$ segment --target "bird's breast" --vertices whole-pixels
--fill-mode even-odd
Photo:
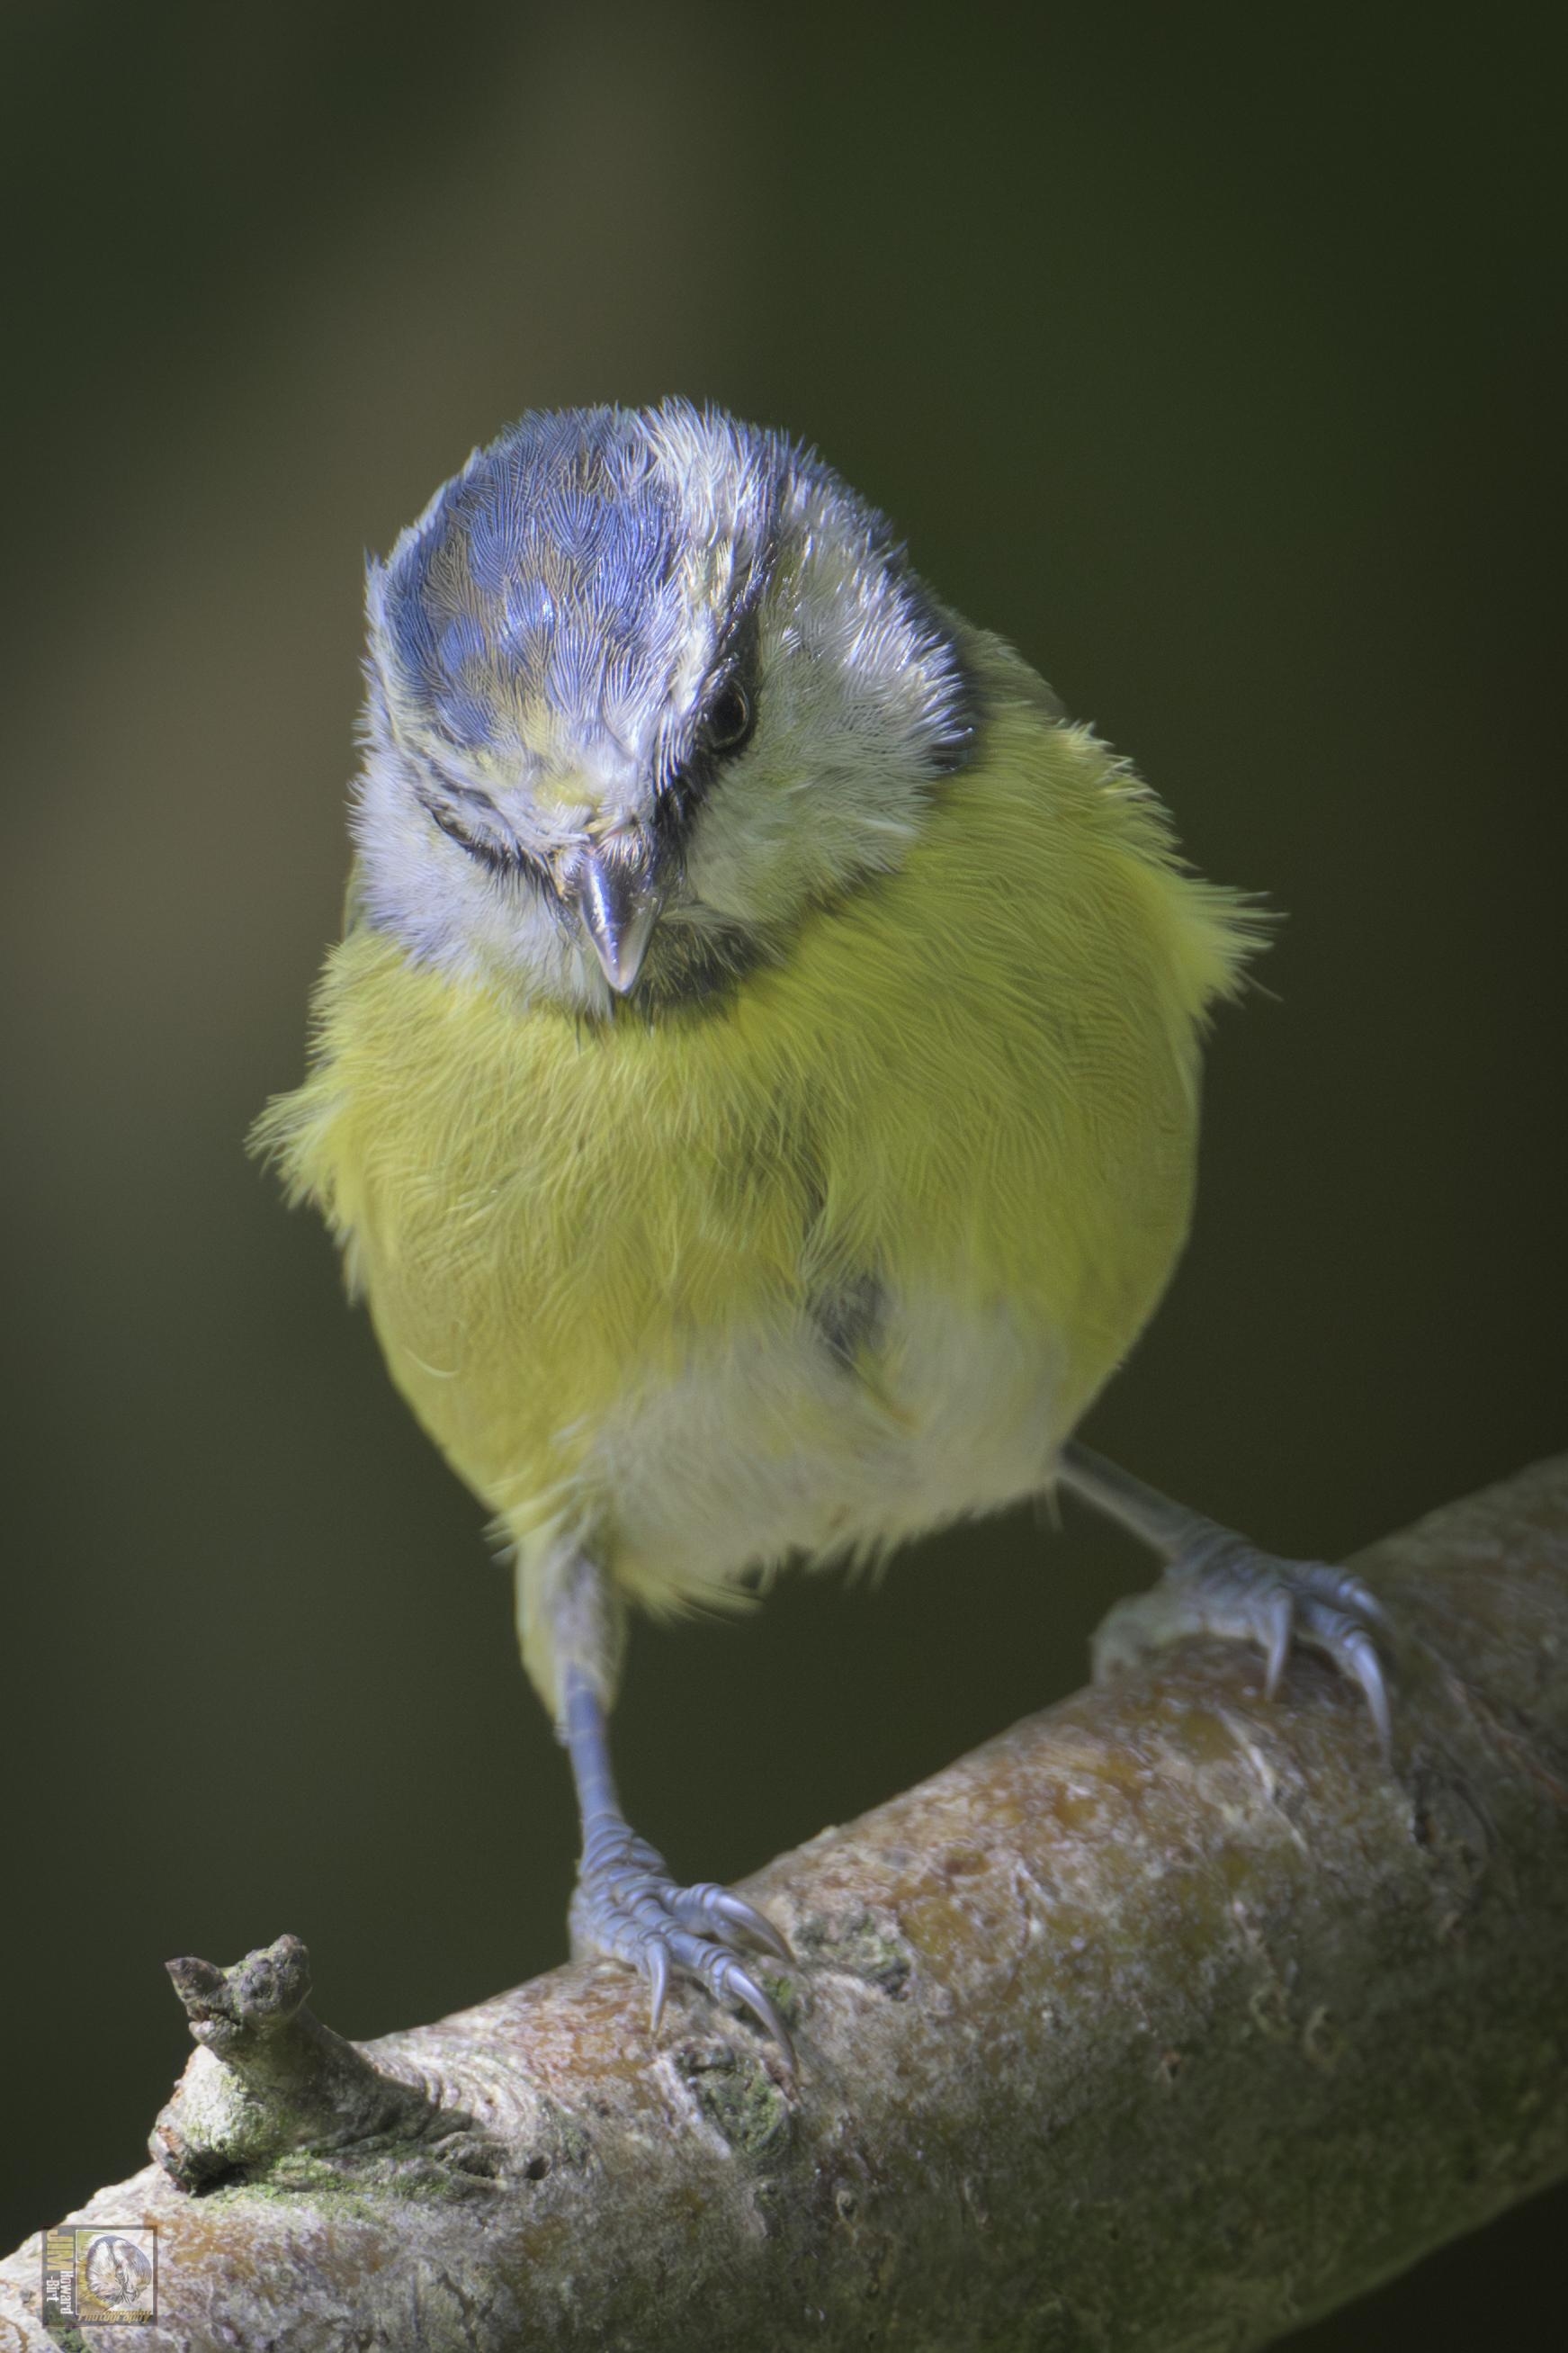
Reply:
[[[310,1080],[273,1115],[272,1134],[297,1189],[321,1198],[345,1241],[398,1383],[460,1472],[516,1529],[574,1512],[610,1531],[633,1583],[691,1588],[790,1549],[867,1548],[1037,1484],[1052,1447],[1131,1340],[1166,1278],[1187,1223],[1195,1110],[1195,1019],[1228,969],[1224,917],[1139,837],[1104,754],[1076,738],[1050,746],[1026,712],[988,765],[964,775],[900,871],[805,921],[786,958],[705,1005],[589,1024],[421,967],[369,926],[353,931],[331,959],[317,1007],[321,1052]]]

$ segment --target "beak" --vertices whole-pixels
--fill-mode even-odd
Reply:
[[[603,848],[587,850],[578,859],[567,895],[597,956],[610,987],[620,996],[629,995],[636,986],[664,896],[655,876],[652,856],[628,847],[616,853]]]

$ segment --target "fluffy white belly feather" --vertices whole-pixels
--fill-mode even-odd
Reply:
[[[1058,1412],[1065,1354],[1055,1335],[1029,1327],[1005,1304],[977,1308],[930,1292],[885,1302],[870,1377],[836,1357],[812,1325],[759,1332],[694,1355],[678,1377],[632,1390],[599,1426],[583,1467],[584,1483],[617,1501],[613,1556],[617,1582],[654,1607],[734,1585],[748,1571],[773,1568],[789,1556],[865,1557],[952,1519],[990,1511],[1042,1489],[1066,1430]]]

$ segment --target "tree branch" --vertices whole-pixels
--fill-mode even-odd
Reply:
[[[566,1968],[443,2022],[355,2048],[310,2017],[303,1948],[288,1938],[230,1972],[172,1964],[200,2044],[153,2137],[160,2163],[95,2197],[78,2220],[157,2224],[160,2313],[155,2325],[92,2331],[95,2353],[333,2353],[351,2345],[490,2353],[514,2348],[1047,2348],[1237,2353],[1335,2306],[1568,2170],[1568,1456],[1434,1515],[1359,1561],[1400,1629],[1395,1778],[1381,1768],[1360,1698],[1310,1656],[1293,1660],[1279,1703],[1262,1703],[1257,1662],[1205,1642],[1031,1719],[847,1829],[827,1831],[749,1883],[790,1936],[802,1967],[780,1989],[802,2052],[798,2084],[750,2028],[676,1990],[656,2050],[640,1987],[608,1965]],[[43,2348],[38,2239],[0,2266],[1,2348]]]

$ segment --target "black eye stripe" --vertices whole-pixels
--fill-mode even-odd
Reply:
[[[447,799],[463,802],[479,814],[494,821],[497,813],[493,800],[479,788],[464,784],[437,764],[432,765],[442,795]]]
[[[669,765],[658,790],[658,820],[664,828],[678,833],[682,830],[727,758],[738,753],[755,733],[758,716],[759,618],[754,597],[734,620],[714,666],[708,689],[684,743],[672,746]]]

